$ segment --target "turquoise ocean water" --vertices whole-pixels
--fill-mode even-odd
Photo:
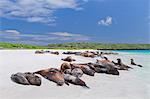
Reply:
[[[112,52],[122,52],[133,53],[146,54],[150,54],[150,50],[115,50]]]

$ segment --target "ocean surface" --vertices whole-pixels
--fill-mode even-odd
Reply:
[[[131,53],[144,54],[150,54],[150,50],[116,50],[112,52],[122,52]]]

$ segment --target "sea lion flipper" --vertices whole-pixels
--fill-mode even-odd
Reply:
[[[89,89],[91,88],[86,85],[82,87]]]
[[[65,83],[65,84],[69,86],[69,84],[66,80]]]
[[[138,65],[136,66],[143,67],[142,65]]]

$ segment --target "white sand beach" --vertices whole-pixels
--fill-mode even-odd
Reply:
[[[132,66],[134,69],[127,71],[120,71],[120,75],[118,76],[98,73],[93,77],[92,77],[85,75],[82,78],[90,88],[91,89],[87,89],[79,86],[71,85],[70,83],[70,86],[65,85],[61,86],[58,86],[54,83],[42,78],[42,85],[40,86],[30,86],[20,85],[13,82],[12,82],[10,78],[11,74],[19,72],[33,72],[41,69],[53,67],[59,68],[62,62],[61,58],[64,58],[69,55],[67,55],[59,54],[61,55],[45,54],[34,54],[35,50],[0,50],[0,98],[3,99],[150,99],[150,63],[149,58],[150,60],[150,55],[146,54],[135,54],[123,53],[119,53],[119,55],[110,55],[107,57],[111,60],[116,60],[117,58],[121,58],[125,64],[129,64],[131,58],[134,58],[136,62],[144,66],[142,68],[134,66]],[[72,57],[76,59],[75,63],[80,63],[95,62],[96,60],[101,58],[84,58],[86,57],[72,55]],[[61,51],[58,52],[62,52],[62,49]]]

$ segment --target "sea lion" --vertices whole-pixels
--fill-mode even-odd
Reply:
[[[21,72],[14,74],[11,75],[11,80],[16,83],[24,85],[30,85],[30,84],[26,78],[24,73],[19,73]]]
[[[92,53],[88,52],[84,52],[80,54],[82,55],[81,56],[94,58],[96,56]]]
[[[41,78],[37,76],[32,73],[28,72],[24,73],[19,73],[13,74],[11,75],[11,79],[14,83],[15,82],[19,84],[26,85],[33,85],[40,86],[41,84]]]
[[[128,70],[129,68],[132,69],[133,69],[133,68],[122,63],[122,61],[119,57],[117,60],[117,63],[113,62],[117,67],[118,65],[118,69],[121,70]]]
[[[61,64],[60,70],[63,72],[65,71],[63,70],[70,69],[71,69],[71,67],[70,63],[65,62]]]
[[[35,51],[35,54],[44,54],[44,51],[42,50],[40,51]]]
[[[75,54],[77,52],[68,51],[66,52],[61,53],[63,54]]]
[[[133,59],[131,59],[131,65],[140,66],[138,67],[143,67],[143,66],[135,63]]]
[[[98,60],[97,58],[97,63],[102,62],[100,63],[112,62],[110,59],[109,61],[107,57],[103,57],[103,60]]]
[[[83,73],[83,71],[79,68],[76,68],[72,69],[67,69],[63,72],[66,74],[69,74],[79,78],[82,77]]]
[[[53,52],[49,52],[52,54],[59,55],[59,52],[57,51]]]
[[[80,78],[78,77],[82,77],[83,73],[83,71],[79,68],[74,68],[73,70],[72,68],[71,74],[74,76]]]
[[[53,68],[48,68],[50,69],[45,69],[38,71],[34,72],[35,74],[39,74],[45,78],[56,83],[58,86],[62,86],[65,82],[64,80],[64,76],[63,73],[58,70],[59,69]]]
[[[69,62],[76,61],[76,60],[71,57],[71,56],[69,56],[63,59],[61,59],[61,60]]]
[[[105,73],[107,70],[105,66],[101,66],[97,63],[88,63],[87,65],[93,70],[97,73]]]
[[[77,77],[73,76],[69,74],[64,74],[64,78],[66,82],[76,85],[83,86],[81,87],[89,88],[84,81]]]
[[[32,73],[28,72],[24,73],[26,78],[30,84],[30,85],[34,85],[39,86],[41,85],[41,77],[38,76]]]
[[[104,62],[106,63],[102,62],[99,61],[98,63],[88,63],[88,64],[91,69],[92,67],[94,71],[98,73],[103,73],[115,75],[119,75],[119,71],[117,69],[113,64],[109,62]]]
[[[94,76],[95,72],[95,71],[91,69],[88,65],[84,64],[76,64],[75,63],[71,64],[71,67],[74,68],[79,68],[84,72],[82,73],[86,74],[90,76]]]
[[[102,52],[102,54],[109,55],[118,55],[118,53],[112,52]]]

